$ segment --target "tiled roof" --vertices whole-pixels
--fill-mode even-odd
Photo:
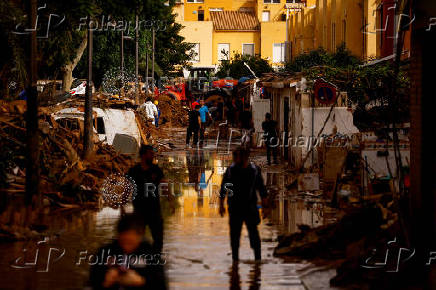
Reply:
[[[219,31],[260,31],[260,24],[257,18],[253,12],[228,11],[211,11],[210,13],[211,19],[213,23],[214,30]]]

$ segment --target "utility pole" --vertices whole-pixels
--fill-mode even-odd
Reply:
[[[33,30],[30,35],[29,46],[30,47],[28,63],[28,69],[29,75],[27,79],[26,89],[27,97],[26,124],[26,142],[27,148],[26,179],[26,194],[25,199],[26,205],[30,206],[35,201],[38,208],[41,204],[41,199],[39,190],[40,180],[40,154],[39,141],[38,118],[38,95],[36,87],[37,81],[37,45],[36,30]],[[30,27],[35,27],[37,16],[37,0],[30,0],[28,3]]]
[[[153,25],[152,32],[152,77],[151,75],[152,81],[152,90],[154,94],[155,83],[154,82],[155,64],[155,30]]]
[[[136,24],[135,33],[135,102],[138,106],[139,104],[139,83],[138,77],[139,57],[139,29],[138,25],[139,21],[138,20],[138,13],[136,10],[135,20]]]
[[[147,93],[148,91],[148,87],[149,89],[148,82],[148,78],[149,62],[149,56],[148,49],[149,47],[147,42],[146,47],[146,55],[145,53],[146,61],[145,78],[145,83]]]
[[[121,30],[121,65],[120,63],[121,71],[121,76],[122,82],[124,79],[124,32],[125,31]]]
[[[93,129],[92,120],[93,122],[92,105],[92,61],[93,39],[92,41],[93,36],[91,26],[91,18],[89,15],[88,24],[88,67],[87,84],[85,98],[84,126],[84,137],[83,156],[85,159],[89,157],[93,149],[93,142],[92,138],[93,132],[92,127]]]

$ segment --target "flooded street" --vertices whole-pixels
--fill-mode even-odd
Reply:
[[[296,231],[299,224],[314,226],[321,225],[326,218],[323,214],[323,203],[316,200],[305,200],[287,196],[282,191],[286,179],[281,173],[272,171],[263,172],[265,181],[271,193],[276,194],[271,218],[261,222],[259,229],[262,242],[262,264],[253,263],[253,253],[249,245],[248,234],[244,226],[242,233],[239,265],[232,266],[229,236],[228,217],[220,217],[218,213],[218,189],[225,169],[231,162],[231,155],[226,152],[212,149],[182,149],[180,144],[176,144],[178,149],[158,155],[158,163],[164,170],[168,184],[174,184],[173,192],[177,194],[175,212],[165,199],[162,203],[165,220],[164,252],[166,259],[166,273],[170,289],[322,289],[327,285],[331,271],[314,278],[307,275],[313,267],[307,264],[286,263],[281,259],[273,257],[272,253],[277,243],[277,234]],[[88,281],[89,264],[94,261],[92,255],[101,246],[109,242],[115,236],[114,227],[120,215],[120,209],[105,208],[98,211],[89,210],[59,211],[50,213],[44,222],[49,225],[51,235],[37,246],[37,241],[7,243],[0,247],[0,275],[4,277],[2,288],[9,289],[83,289]],[[38,261],[32,266],[23,267],[23,261],[31,261],[37,255]],[[127,212],[133,209],[126,207]]]

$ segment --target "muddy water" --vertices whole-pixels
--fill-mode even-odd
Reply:
[[[298,224],[318,225],[324,222],[322,203],[316,200],[309,201],[301,199],[290,198],[281,191],[283,184],[280,173],[263,173],[271,192],[277,191],[272,218],[261,223],[260,230],[262,241],[262,264],[252,263],[253,254],[249,246],[247,230],[243,229],[240,252],[241,262],[236,266],[232,266],[228,233],[227,217],[222,218],[218,215],[217,192],[225,168],[230,164],[230,155],[225,151],[191,149],[174,151],[159,156],[159,164],[165,171],[168,182],[173,185],[174,192],[179,193],[176,211],[172,212],[166,201],[162,202],[166,218],[164,251],[167,258],[166,271],[171,289],[305,289],[307,285],[302,278],[302,274],[308,266],[304,264],[290,264],[272,256],[278,232],[295,232]],[[120,211],[108,208],[97,211],[86,210],[51,213],[49,217],[50,231],[45,240],[36,245],[36,241],[0,244],[0,265],[1,289],[81,289],[87,285],[89,264],[95,261],[94,252],[102,245],[114,238],[114,227],[120,215]],[[326,283],[313,289],[326,287],[328,277],[324,276],[315,278]],[[35,260],[35,256],[39,256],[34,264],[28,262]]]

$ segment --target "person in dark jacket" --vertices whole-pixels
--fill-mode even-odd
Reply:
[[[163,267],[166,262],[166,257],[163,255],[154,251],[153,247],[142,239],[144,231],[144,227],[140,218],[133,214],[127,214],[120,219],[117,228],[118,236],[117,240],[99,249],[96,256],[99,260],[90,267],[90,284],[93,289],[157,289],[161,290],[167,288]]]
[[[265,120],[262,124],[262,128],[264,132],[264,139],[266,144],[267,156],[267,161],[269,166],[271,163],[271,152],[273,156],[274,163],[277,164],[277,147],[278,143],[277,126],[277,122],[273,120],[272,121],[271,114],[266,112],[265,116]]]
[[[224,201],[227,196],[232,254],[233,261],[239,261],[239,254],[240,236],[243,223],[246,225],[249,235],[250,245],[254,252],[255,260],[261,260],[261,242],[257,226],[260,222],[258,206],[258,198],[256,192],[257,190],[265,207],[266,204],[267,191],[262,177],[260,168],[254,164],[249,162],[249,150],[241,147],[233,151],[233,164],[227,168],[222,181],[220,193],[220,207],[219,211],[221,216],[225,214]]]
[[[193,147],[198,145],[199,129],[200,131],[201,122],[199,110],[200,109],[200,105],[196,105],[194,109],[189,112],[189,124],[187,129],[186,142],[186,147],[189,147],[190,143],[191,135],[193,135]]]
[[[160,200],[159,185],[162,182],[164,175],[161,169],[157,165],[153,164],[154,156],[154,148],[149,145],[142,145],[139,152],[141,161],[128,171],[127,175],[135,181],[137,189],[137,193],[132,202],[136,214],[142,217],[144,225],[149,225],[153,240],[153,245],[157,251],[161,251],[163,244],[163,220],[161,212]]]

